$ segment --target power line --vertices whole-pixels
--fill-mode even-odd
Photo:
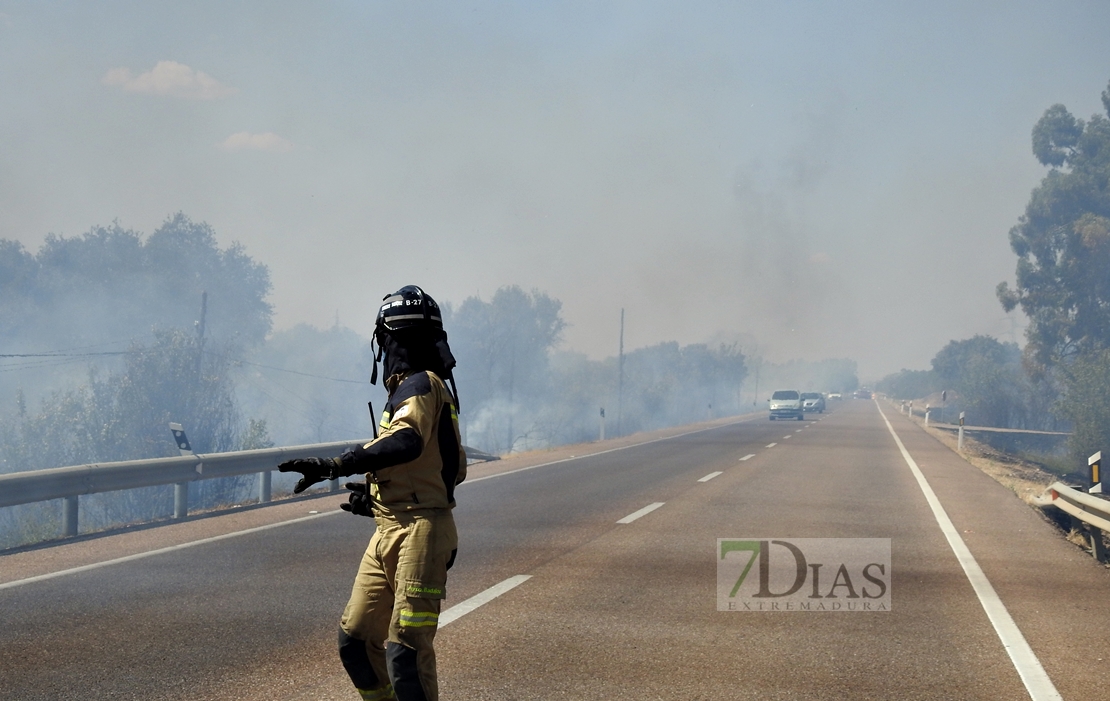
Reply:
[[[68,353],[60,352],[34,353],[22,354],[0,354],[0,358],[31,358],[50,357],[73,358],[80,358],[98,356],[113,356],[126,355],[132,351],[113,351],[111,352]]]
[[[317,379],[321,379],[343,383],[363,385],[369,384],[368,380],[353,380],[342,378],[337,378],[320,375],[282,368],[231,357],[218,355],[213,353],[213,354],[233,362],[295,375]]]
[[[85,358],[108,356],[125,356],[137,351],[114,351],[73,353],[58,351],[40,353],[0,354],[0,359],[27,359],[31,358],[58,359],[57,361],[45,360],[24,364],[16,364],[4,366],[0,366],[0,372],[22,369],[27,369],[72,363]],[[343,378],[337,378],[283,368],[237,358],[207,351],[208,354],[228,360],[232,362],[300,376],[337,382],[362,385],[369,384],[364,380],[354,380]]]

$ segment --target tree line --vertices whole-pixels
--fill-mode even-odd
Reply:
[[[269,271],[236,243],[221,249],[212,228],[178,213],[148,236],[114,224],[74,237],[49,236],[36,253],[15,242],[0,239],[0,399],[0,473],[81,464],[177,455],[168,423],[183,424],[196,452],[203,453],[368,437],[372,430],[367,401],[381,411],[385,397],[380,385],[369,385],[372,360],[370,340],[339,324],[324,329],[303,325],[272,333]],[[565,323],[559,301],[542,292],[507,285],[487,300],[471,297],[443,309],[456,358],[465,441],[489,452],[504,453],[598,438],[601,408],[606,409],[609,436],[735,413],[742,409],[739,389],[747,373],[746,356],[733,345],[663,343],[599,361],[558,349]],[[172,513],[172,488],[159,487],[83,499],[82,522],[89,527],[138,518],[155,518]],[[34,531],[54,532],[55,510],[27,508],[0,512],[0,539],[34,540]],[[250,498],[253,476],[196,482],[193,500],[201,509]]]

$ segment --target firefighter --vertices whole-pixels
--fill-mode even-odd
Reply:
[[[339,458],[310,458],[283,463],[278,470],[302,473],[294,493],[327,479],[365,473],[366,481],[344,485],[351,493],[342,508],[354,514],[375,517],[376,529],[362,559],[349,600],[339,623],[339,657],[363,700],[437,701],[438,689],[433,641],[446,588],[446,578],[457,551],[457,536],[452,514],[455,487],[466,477],[466,459],[461,445],[457,414],[457,394],[451,372],[455,362],[448,345],[438,304],[417,286],[406,286],[385,298],[377,314],[374,341],[378,347],[371,381],[376,384],[378,361],[384,363],[384,383],[389,395],[381,423],[382,434],[371,442],[343,453]]]

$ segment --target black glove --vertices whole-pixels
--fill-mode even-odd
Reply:
[[[293,490],[293,494],[298,494],[313,485],[326,480],[338,478],[339,474],[340,460],[333,458],[326,458],[310,457],[312,458],[296,459],[284,462],[278,466],[279,472],[299,472],[304,476],[298,481]]]
[[[349,496],[348,503],[341,504],[340,508],[355,515],[373,517],[372,506],[372,501],[365,482],[353,483],[355,482],[348,482],[343,486],[351,492]]]

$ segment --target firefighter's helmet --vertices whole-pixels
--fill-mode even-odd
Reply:
[[[456,363],[449,346],[439,305],[418,286],[408,285],[385,297],[377,313],[374,338],[377,345],[371,383],[377,383],[378,363],[383,361],[386,377],[401,372],[433,371],[450,384],[457,408],[458,398],[452,371]]]
[[[439,329],[443,328],[442,317],[438,304],[418,286],[408,285],[385,297],[378,311],[376,321],[376,329],[390,332],[408,328],[421,327]]]

